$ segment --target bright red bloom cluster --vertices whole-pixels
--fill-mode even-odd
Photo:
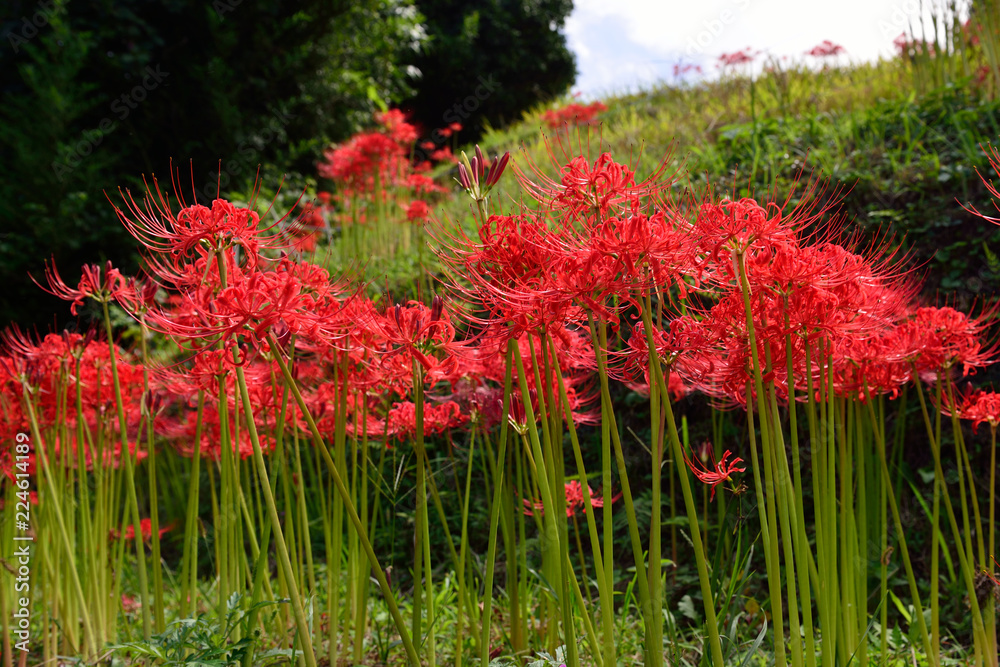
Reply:
[[[598,100],[588,105],[572,103],[560,108],[547,110],[542,114],[542,119],[549,128],[556,129],[568,125],[590,125],[595,123],[598,115],[608,110],[607,106]]]
[[[811,49],[805,52],[806,55],[821,58],[826,58],[838,56],[846,52],[843,46],[836,44],[829,40],[825,40]]]
[[[116,529],[110,530],[109,538],[113,540],[117,540],[121,534],[126,541],[135,539],[135,526],[131,524],[126,526],[122,534]],[[140,520],[140,533],[144,542],[149,542],[152,538],[152,522],[150,518]],[[171,530],[172,526],[166,526],[159,529],[158,534],[160,538]]]
[[[566,517],[574,517],[579,512],[586,513],[586,504],[581,483],[577,479],[565,483],[565,489]],[[540,517],[544,514],[544,504],[540,501],[533,501],[526,499],[521,499],[524,506],[524,514],[528,516],[534,516],[536,511]],[[588,490],[591,500],[591,504],[595,509],[604,507],[604,496],[595,494],[594,490],[588,485]],[[610,499],[612,503],[618,500],[622,494],[618,493]]]
[[[418,136],[417,128],[408,122],[401,110],[396,109],[378,114],[375,118],[381,129],[374,131],[358,133],[342,145],[333,147],[324,153],[325,161],[318,165],[319,175],[335,182],[348,198],[354,195],[374,193],[376,189],[386,190],[392,187],[401,187],[419,191],[430,192],[442,190],[422,173],[431,167],[429,162],[414,166],[410,164],[409,156]],[[450,151],[431,157],[436,160],[451,159]]]
[[[973,390],[960,397],[955,401],[955,405],[950,409],[945,405],[943,411],[947,416],[953,414],[962,419],[972,420],[974,432],[983,422],[987,422],[994,431],[1000,422],[1000,395],[993,391]]]
[[[60,437],[53,442],[55,453],[65,452],[69,466],[91,469],[96,465],[119,467],[122,454],[108,342],[74,333],[52,334],[37,342],[14,328],[3,333],[4,352],[0,359],[0,438],[7,445],[16,441],[15,434],[30,432],[30,423],[22,401],[23,385],[27,385],[34,399],[34,414],[41,430],[58,428]],[[133,456],[145,459],[146,453],[140,448],[149,444],[134,441],[143,412],[143,368],[122,350],[118,350],[118,370],[130,439],[129,448]],[[96,438],[106,443],[98,448],[94,443]],[[80,410],[72,409],[77,403],[79,390]]]
[[[717,67],[725,68],[752,63],[760,53],[753,51],[752,47],[747,47],[742,50],[730,53],[725,53],[719,56],[718,60]]]
[[[283,399],[281,360],[287,359],[321,435],[406,440],[417,434],[416,392],[424,394],[422,433],[432,436],[472,424],[490,427],[502,421],[505,350],[517,351],[507,420],[521,434],[529,428],[528,418],[594,422],[593,375],[598,367],[640,391],[649,390],[651,360],[661,363],[672,399],[694,390],[731,404],[753,403],[756,378],[780,401],[841,396],[862,400],[897,392],[905,383],[970,373],[995,359],[996,348],[984,339],[997,307],[973,315],[948,307],[920,307],[915,300],[917,286],[899,266],[897,250],[887,242],[860,250],[834,233],[816,234],[817,225],[839,228],[810,187],[782,201],[706,196],[703,200],[674,202],[667,159],[646,179],[606,152],[595,157],[571,155],[547,172],[535,165],[514,168],[528,201],[512,214],[484,214],[476,233],[441,234],[441,259],[451,275],[451,293],[466,300],[473,314],[458,320],[459,299],[394,303],[366,298],[359,286],[333,280],[326,270],[280,253],[290,246],[286,228],[254,210],[224,200],[174,207],[154,182],[142,203],[127,195],[119,215],[146,251],[146,278],[128,279],[112,267],[86,267],[75,289],[47,266],[47,288],[77,308],[87,299],[118,302],[144,326],[170,339],[187,356],[168,369],[150,372],[117,347],[130,452],[148,449],[138,425],[151,418],[158,434],[182,452],[219,460],[227,441],[242,458],[253,452],[246,420],[258,423],[263,449],[274,447],[285,428],[309,440],[308,420],[298,405]],[[117,465],[123,452],[110,446],[96,453],[88,442],[119,441],[108,343],[72,333],[36,341],[14,331],[7,333],[0,363],[0,437],[27,430],[23,391],[27,386],[41,426],[74,466]],[[417,138],[414,130],[398,112],[380,116],[382,130],[349,142],[350,150],[327,164],[345,166],[340,185],[362,191],[384,176],[406,192],[406,216],[415,221],[427,218],[428,203],[411,195],[434,191],[431,179],[409,169],[400,149]],[[954,408],[961,417],[997,424],[997,402],[993,395],[974,394]],[[721,461],[691,468],[713,488],[743,469],[727,450]],[[488,183],[507,158],[488,163],[479,156],[459,173]],[[583,486],[566,486],[568,513],[581,507]],[[250,408],[240,398],[233,369],[245,375]]]

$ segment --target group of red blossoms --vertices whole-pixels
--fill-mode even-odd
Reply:
[[[952,308],[917,305],[918,284],[903,267],[898,250],[885,241],[860,253],[836,235],[844,224],[818,205],[819,197],[810,185],[793,208],[787,201],[762,204],[751,198],[677,202],[670,199],[671,178],[666,177],[666,164],[643,182],[606,152],[593,161],[578,156],[561,166],[555,179],[532,165],[517,171],[523,188],[534,200],[514,214],[489,216],[480,226],[478,237],[442,237],[441,251],[462,294],[483,309],[481,323],[500,338],[578,330],[593,340],[594,327],[604,322],[613,331],[604,354],[610,375],[640,387],[649,383],[649,342],[668,368],[674,396],[687,388],[737,405],[752,400],[755,363],[782,399],[804,400],[810,388],[818,399],[831,393],[864,401],[878,394],[896,395],[907,382],[955,379],[995,360],[996,346],[983,341],[997,308],[993,305],[974,316]],[[653,307],[648,339],[639,314]],[[981,397],[977,406],[990,406],[995,425],[999,406]],[[963,413],[979,421],[991,421],[967,407]],[[950,390],[944,392],[944,410],[955,400]],[[752,338],[758,343],[759,359],[752,359]]]
[[[557,180],[530,166],[517,174],[534,203],[511,215],[494,214],[482,221],[477,238],[443,235],[439,250],[453,274],[452,288],[480,313],[462,341],[440,297],[430,307],[416,301],[392,306],[374,303],[355,285],[334,282],[324,269],[285,256],[290,236],[280,223],[262,228],[257,212],[222,201],[173,209],[155,185],[141,205],[128,196],[120,217],[147,252],[147,277],[128,279],[112,268],[86,267],[76,289],[66,284],[52,266],[46,275],[49,290],[79,307],[87,298],[117,302],[148,328],[174,340],[190,360],[167,369],[149,369],[150,393],[142,393],[143,365],[122,354],[127,422],[135,450],[150,446],[133,426],[149,413],[161,438],[191,443],[198,403],[204,399],[200,446],[204,455],[218,459],[224,414],[228,433],[240,433],[239,453],[250,455],[246,429],[237,428],[238,402],[231,368],[244,368],[256,420],[268,444],[283,413],[286,426],[306,430],[306,418],[294,404],[281,411],[278,354],[294,360],[294,372],[322,432],[331,437],[340,418],[354,436],[409,439],[417,425],[412,398],[416,383],[428,390],[423,429],[430,435],[475,422],[490,426],[500,418],[506,342],[516,341],[529,383],[542,376],[549,411],[561,395],[547,350],[554,350],[570,409],[582,423],[591,419],[588,377],[596,368],[637,387],[649,384],[649,343],[668,368],[674,397],[692,389],[742,405],[752,393],[751,332],[746,314],[749,309],[766,376],[784,398],[802,399],[809,387],[865,400],[876,394],[895,394],[904,383],[946,377],[952,369],[969,370],[993,361],[995,349],[980,342],[991,312],[972,317],[949,307],[916,307],[916,285],[898,269],[885,245],[861,255],[815,233],[828,223],[825,212],[806,202],[796,207],[747,199],[674,204],[665,167],[638,183],[631,168],[603,153],[595,162],[578,155],[560,168]],[[26,430],[22,384],[32,387],[43,429],[82,420],[84,431],[116,431],[105,361],[108,344],[90,337],[50,336],[39,343],[11,332],[0,367],[4,434]],[[979,393],[958,414],[996,425],[998,400]],[[58,430],[65,442],[89,468],[98,458],[73,427]],[[526,419],[525,400],[539,417],[537,386],[526,399],[516,389],[509,412],[516,428]],[[78,414],[72,410],[78,385],[85,395]],[[649,336],[638,317],[651,307]],[[104,452],[106,464],[115,465],[121,452]],[[712,478],[722,482],[735,462]]]

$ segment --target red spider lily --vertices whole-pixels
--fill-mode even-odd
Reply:
[[[468,416],[461,413],[459,406],[453,401],[448,401],[438,405],[426,402],[424,404],[423,427],[425,436],[440,434],[452,429],[460,427],[468,421]],[[379,430],[377,425],[369,428],[369,434],[375,434],[381,433],[393,436],[401,440],[407,440],[413,437],[416,432],[416,407],[414,403],[407,401],[394,404],[387,414],[383,428]]]
[[[583,156],[578,156],[563,168],[561,182],[562,189],[556,196],[554,203],[574,211],[583,210],[596,212],[601,215],[607,214],[610,206],[630,200],[636,196],[635,174],[631,169],[614,161],[610,153],[604,153],[591,165]]]
[[[148,252],[167,258],[176,271],[182,264],[209,257],[239,246],[243,248],[248,265],[255,266],[260,251],[266,248],[279,249],[284,246],[285,235],[271,233],[285,222],[287,215],[267,226],[261,228],[260,215],[252,208],[238,207],[223,199],[215,199],[210,207],[198,204],[186,205],[182,197],[177,175],[172,173],[172,188],[179,198],[182,208],[175,213],[169,198],[160,189],[158,181],[154,179],[141,202],[136,202],[130,192],[121,193],[126,205],[126,211],[114,205],[115,210],[123,224]]]
[[[351,191],[361,193],[374,191],[377,178],[385,185],[391,185],[402,169],[406,149],[391,137],[378,132],[354,135],[348,143],[340,147],[329,149],[324,155],[326,162],[319,164],[318,171],[321,176],[341,183]]]
[[[584,105],[572,103],[558,109],[547,110],[542,115],[542,119],[548,127],[553,129],[572,124],[579,125],[588,125],[594,123],[598,114],[607,111],[608,107],[599,101],[595,101],[589,105]]]
[[[851,394],[864,401],[877,394],[890,394],[895,397],[902,386],[913,379],[912,366],[906,357],[907,351],[898,327],[892,327],[879,334],[866,336],[846,337],[833,342],[834,391],[842,395]],[[800,389],[805,390],[804,382]]]
[[[436,162],[440,162],[449,161],[455,163],[459,163],[459,159],[453,154],[451,148],[447,146],[444,146],[430,153],[429,159]]]
[[[129,312],[144,315],[148,310],[156,305],[156,296],[161,286],[154,280],[150,278],[140,278],[130,277],[127,282],[127,288],[116,295],[116,301]]]
[[[809,55],[814,57],[825,58],[837,56],[846,52],[843,46],[836,44],[829,40],[825,40],[811,49],[805,52],[806,55]]]
[[[403,180],[403,185],[407,188],[411,189],[415,194],[425,194],[442,193],[448,191],[442,186],[437,184],[432,178],[421,173],[411,173]]]
[[[673,67],[673,75],[675,78],[679,78],[690,72],[693,72],[697,74],[702,74],[702,69],[700,65],[676,63]]]
[[[724,199],[717,204],[707,203],[702,205],[695,222],[694,231],[699,247],[714,259],[718,259],[721,253],[746,253],[752,246],[792,241],[795,237],[794,221],[783,217],[781,207],[773,202],[761,206],[751,197],[735,201]]]
[[[326,270],[304,262],[296,262],[284,257],[269,270],[243,271],[234,266],[228,278],[228,285],[223,289],[211,282],[193,286],[185,284],[188,280],[184,275],[179,280],[181,294],[169,299],[166,307],[150,310],[147,318],[150,328],[175,338],[196,351],[205,351],[221,340],[230,350],[238,343],[237,336],[243,335],[246,341],[261,350],[271,332],[285,336],[295,335],[315,339],[324,338],[324,330],[338,326],[343,285],[331,283]]]
[[[406,374],[410,359],[416,360],[427,374],[434,376],[430,379],[439,379],[453,369],[450,359],[451,353],[458,349],[458,345],[454,340],[455,330],[448,317],[442,297],[436,295],[430,308],[419,302],[411,301],[404,305],[399,304],[387,310],[384,316],[373,321],[373,330],[385,344],[380,351],[387,362],[398,361],[402,355],[403,366],[400,370]],[[438,351],[446,353],[443,361],[434,356]]]
[[[949,307],[930,307],[918,308],[912,318],[902,323],[904,337],[908,335],[913,342],[913,351],[910,358],[914,360],[920,373],[933,374],[961,365],[965,376],[978,367],[986,366],[995,360],[997,349],[995,344],[984,347],[981,337],[995,316],[998,306],[994,305],[975,318]]]
[[[557,224],[563,228],[569,227],[581,217],[596,216],[603,218],[609,215],[629,216],[636,211],[640,200],[646,198],[654,200],[672,187],[674,176],[667,171],[670,165],[669,155],[665,156],[659,165],[647,178],[637,183],[633,166],[617,163],[609,153],[605,153],[592,163],[583,155],[567,156],[565,162],[558,161],[550,145],[549,155],[554,167],[560,170],[559,181],[554,180],[535,164],[527,162],[527,172],[515,164],[514,168],[521,186],[539,205],[539,210],[551,212],[562,217]]]
[[[581,483],[577,479],[565,483],[566,517],[573,517],[577,512],[586,513],[586,505]],[[540,501],[531,501],[527,499],[521,499],[524,506],[524,515],[533,516],[536,511],[540,517],[544,515],[544,504]],[[596,494],[588,484],[588,489],[592,505],[595,509],[604,507],[603,496]],[[612,504],[620,498],[623,493],[619,493],[611,498]]]
[[[317,166],[321,176],[336,181],[349,192],[354,194],[373,193],[378,183],[382,189],[402,180],[410,171],[408,157],[410,147],[419,137],[414,126],[406,122],[405,115],[396,108],[375,116],[383,131],[359,133],[350,138],[344,145],[328,149],[324,155],[326,161]]]
[[[38,343],[16,328],[5,331],[2,336],[7,362],[0,365],[0,388],[9,393],[10,408],[4,419],[10,426],[18,425],[22,431],[27,424],[21,409],[21,382],[29,382],[34,385],[32,393],[36,417],[42,430],[66,427],[71,437],[69,447],[74,450],[75,427],[82,418],[91,433],[116,434],[119,428],[115,407],[116,401],[110,366],[110,348],[106,342],[98,341],[92,333],[85,336],[73,333],[49,334]],[[128,429],[131,434],[142,417],[143,368],[122,350],[118,350],[118,370]],[[113,454],[110,446],[104,449],[109,458],[100,464],[117,465],[121,446],[119,441]],[[75,406],[78,384],[81,390],[81,411],[67,410],[65,406]],[[90,466],[89,445],[85,459]]]
[[[53,258],[52,264],[46,263],[45,275],[47,287],[35,281],[42,289],[59,298],[71,302],[71,313],[77,316],[77,308],[84,303],[86,298],[92,298],[100,302],[107,302],[118,298],[127,293],[128,286],[126,278],[108,261],[103,270],[97,265],[83,265],[80,281],[76,289],[70,288],[63,280],[58,271]]]
[[[995,208],[1000,212],[1000,204],[997,203],[1000,198],[1000,192],[989,179],[979,172],[977,167],[977,172],[987,191],[993,199],[992,202]],[[983,149],[987,156],[991,167],[995,173],[1000,174],[1000,152],[994,145],[989,145]],[[963,206],[966,210],[975,215],[994,224],[1000,224],[1000,217],[994,217],[983,214],[971,204]]]
[[[430,213],[430,209],[427,203],[422,200],[414,200],[409,204],[403,206],[408,221],[413,222],[421,222],[426,220]]]
[[[666,162],[649,179],[637,184],[631,168],[617,163],[606,153],[592,165],[580,155],[563,167],[561,183],[554,182],[532,166],[540,182],[531,182],[521,170],[517,173],[523,187],[538,203],[538,212],[523,209],[518,215],[489,217],[480,227],[478,242],[462,235],[438,241],[451,249],[452,257],[441,257],[456,277],[472,280],[471,288],[458,288],[487,309],[487,320],[507,326],[503,339],[585,318],[588,310],[601,319],[616,322],[616,311],[627,306],[632,292],[650,289],[654,281],[666,286],[690,268],[695,249],[686,240],[688,226],[671,213],[643,213],[640,198],[654,195],[670,184],[660,178],[666,169]]]
[[[398,109],[389,109],[391,110],[375,114],[375,119],[389,134],[397,143],[404,145],[412,144],[418,139],[418,133],[415,126],[407,122],[405,113]]]
[[[926,55],[931,58],[936,57],[936,52],[934,43],[915,38],[909,39],[904,31],[893,40],[893,44],[897,51],[898,56],[906,60],[910,60],[921,55]]]
[[[977,430],[979,425],[985,422],[989,423],[991,429],[995,430],[1000,422],[1000,395],[993,391],[975,390],[959,396],[952,407],[945,405],[940,407],[942,413],[948,416],[954,415],[961,419],[967,419],[973,421],[973,432]]]
[[[237,344],[235,336],[245,333],[258,345],[279,322],[292,331],[309,328],[312,316],[310,309],[316,300],[303,293],[297,279],[289,273],[271,271],[267,272],[252,272],[247,275],[237,273],[231,276],[231,284],[216,294],[204,289],[183,295],[180,306],[171,312],[159,310],[149,311],[148,320],[151,328],[167,335],[192,342],[196,349],[208,349],[220,340],[231,347]]]
[[[221,460],[222,444],[221,420],[217,408],[206,404],[202,411],[201,442],[193,442],[197,427],[195,411],[187,411],[179,418],[163,425],[160,430],[166,439],[174,442],[175,451],[183,457],[192,457],[197,446],[201,456],[213,461]],[[233,453],[239,456],[242,461],[253,457],[253,444],[246,429],[241,427],[237,441],[233,447]],[[259,433],[260,445],[265,455],[272,451],[276,445],[274,438],[265,430]],[[227,431],[230,439],[234,438],[236,424],[233,420],[234,411],[230,409]],[[255,415],[258,419],[258,423],[263,423],[263,410],[255,410]],[[230,402],[235,402],[235,396],[230,394]]]
[[[630,389],[644,395],[648,395],[650,382],[648,345],[643,323],[639,322],[635,324],[625,350],[611,353],[613,359],[622,361],[622,368],[613,367],[608,370],[613,377],[620,377]],[[661,360],[670,366],[682,351],[681,340],[674,335],[674,330],[682,330],[683,320],[675,320],[670,332],[662,331],[654,327],[653,335],[654,349]],[[668,391],[674,401],[679,400],[689,393],[690,389],[678,373],[670,372],[667,379]]]
[[[152,522],[150,518],[140,520],[140,532],[144,542],[149,542],[152,538]],[[126,526],[123,535],[125,540],[135,540],[135,528],[133,524]],[[168,525],[159,529],[158,534],[160,538],[172,529],[172,525]],[[115,540],[119,539],[120,532],[116,529],[112,529],[109,534],[109,539]]]
[[[624,297],[628,293],[644,293],[656,287],[666,289],[675,284],[684,296],[688,288],[682,278],[693,273],[695,251],[689,225],[678,216],[657,211],[650,215],[635,210],[626,216],[617,216],[606,219],[589,229],[589,238],[584,241],[592,259],[580,272],[593,278],[583,281],[592,293],[602,291],[598,286],[603,283],[603,288]]]
[[[725,53],[719,56],[717,66],[723,68],[736,66],[751,63],[759,55],[760,51],[754,52],[751,47],[746,47],[745,49],[731,53]]]
[[[716,462],[713,451],[709,447],[708,465],[699,461],[695,461],[685,455],[685,462],[696,477],[704,483],[711,485],[711,493],[710,500],[714,500],[714,496],[717,486],[723,482],[730,480],[733,473],[745,471],[745,466],[738,466],[744,461],[738,457],[727,463],[727,459],[732,454],[728,449],[724,452],[720,462]]]

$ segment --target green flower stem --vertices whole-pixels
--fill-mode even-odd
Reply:
[[[439,491],[432,475],[428,475],[426,479],[428,489],[443,530],[445,534],[445,543],[448,548],[450,557],[457,576],[461,573],[460,563],[467,563],[467,553],[464,557],[455,548],[452,534],[448,525],[448,518],[441,500]],[[472,601],[469,595],[469,591],[459,587],[457,594],[462,612],[472,609]],[[429,458],[425,450],[424,454],[425,466],[430,467]],[[464,584],[464,575],[460,578]],[[476,638],[477,645],[478,649],[478,638]],[[468,540],[466,535],[464,539]]]
[[[134,462],[127,440],[127,423],[117,367],[117,358],[107,301],[101,301],[110,354],[110,363],[117,410],[120,434],[121,455],[125,462],[125,474],[128,502],[132,512],[137,556],[141,604],[141,614],[143,626],[143,636],[147,641],[151,636],[152,626],[150,616],[149,596],[144,543],[140,526],[140,517],[134,479]]]
[[[306,667],[316,667],[317,663],[312,644],[312,638],[304,611],[284,538],[261,447],[252,411],[252,404],[249,394],[243,367],[236,364],[237,381],[246,419],[246,424],[253,448],[253,457],[275,539],[275,543],[279,566],[284,575],[290,599],[298,635],[302,648]],[[238,351],[234,350],[234,361],[238,361]]]
[[[786,369],[787,375],[789,428],[794,476],[791,487],[786,484],[786,502],[789,502],[795,530],[794,539],[795,558],[798,564],[796,571],[799,578],[798,593],[799,599],[803,601],[802,610],[804,637],[804,655],[806,667],[816,667],[816,658],[809,574],[809,567],[812,557],[805,525],[803,491],[801,468],[798,418],[791,333],[786,335]],[[787,481],[789,474],[787,457],[781,457],[782,473]],[[786,297],[785,304],[785,328],[790,331],[790,324]]]
[[[588,482],[588,477],[564,382],[558,364],[553,364],[556,381],[560,389],[560,397],[571,442],[578,474],[584,499],[584,510],[595,566],[598,591],[601,607],[603,637],[601,647],[601,661],[607,665],[613,665],[617,662],[614,636],[614,614],[613,591],[608,588],[606,579],[603,575],[604,567],[600,541],[597,531],[595,513]],[[549,335],[548,342],[554,357],[556,352],[554,342]],[[595,646],[595,658],[599,652]],[[584,575],[586,579],[586,569]]]
[[[59,530],[59,536],[68,564],[68,570],[73,592],[80,604],[80,613],[83,619],[85,644],[81,652],[85,659],[103,648],[96,643],[96,637],[85,601],[85,597],[79,575],[75,566],[75,554],[70,539],[61,507],[61,498],[57,486],[55,485],[37,420],[29,389],[26,383],[22,383],[22,391],[25,408],[28,414],[31,433],[38,455],[36,459],[40,460],[44,478],[51,498],[51,503]]]
[[[915,383],[930,443],[935,464],[935,476],[941,479],[942,487],[942,497],[944,501],[946,511],[955,541],[960,567],[967,590],[972,614],[974,639],[977,645],[977,649],[981,649],[985,641],[985,631],[982,615],[975,590],[973,565],[969,560],[970,553],[962,545],[962,534],[959,527],[944,477],[940,454],[940,444],[933,431],[931,425],[923,389],[919,381]],[[963,495],[963,510],[965,510],[965,500]]]
[[[458,597],[458,610],[456,622],[455,657],[455,667],[461,667],[463,650],[465,608],[467,604],[468,591],[465,577],[467,569],[468,534],[468,518],[477,428],[474,422],[471,431],[462,511],[460,544],[457,573]],[[471,615],[471,603],[468,607]]]
[[[492,499],[484,593],[482,620],[482,638],[480,644],[480,658],[482,667],[489,664],[491,619],[492,615],[493,583],[496,555],[496,541],[503,486],[503,474],[505,468],[509,410],[510,406],[512,382],[512,367],[511,358],[516,346],[516,342],[510,339],[506,354],[505,375],[499,447]],[[418,667],[419,662],[413,664]]]
[[[608,377],[605,357],[602,353],[604,337],[599,337],[598,328],[604,329],[603,320],[599,327],[595,326],[592,316],[588,314],[592,343],[598,368],[602,405],[602,438],[610,438],[618,466],[620,479],[622,486],[622,497],[626,510],[630,541],[636,566],[640,610],[646,631],[646,660],[648,665],[662,665],[662,650],[649,646],[648,640],[656,633],[649,628],[655,623],[662,623],[662,609],[653,609],[649,590],[649,580],[645,570],[646,566],[645,551],[642,546],[638,530],[638,524],[619,435],[613,411],[608,382]],[[605,498],[604,514],[605,536],[605,551],[604,564],[606,568],[611,566],[609,559],[611,552],[610,536],[611,518],[609,512],[610,479],[604,488]],[[694,532],[698,532],[700,541],[700,529],[695,522]],[[605,469],[609,468],[610,463],[605,462]]]
[[[426,584],[424,580],[423,569],[427,561],[424,554],[425,542],[429,542],[429,525],[427,507],[426,472],[426,459],[423,435],[424,424],[423,377],[418,360],[413,360],[413,384],[415,411],[415,429],[414,446],[416,462],[416,498],[414,564],[413,574],[414,580],[412,631],[415,640],[420,641],[422,637],[421,623],[422,609],[422,599],[426,591],[428,606],[428,637],[424,643],[427,647],[428,659],[432,666],[435,662],[433,628],[431,616],[432,595],[431,570],[427,567]]]
[[[78,379],[75,383],[76,439],[76,466],[79,498],[78,505],[80,516],[80,538],[84,551],[80,556],[81,566],[81,581],[89,584],[90,592],[93,596],[89,602],[95,615],[93,621],[97,640],[103,645],[106,638],[104,632],[107,626],[105,620],[108,612],[106,601],[102,599],[102,590],[98,584],[101,568],[99,564],[107,561],[97,561],[98,545],[102,540],[95,535],[93,528],[92,507],[89,489],[89,483],[84,453],[84,423],[82,401],[82,383]],[[75,355],[75,378],[81,378],[81,355]]]
[[[740,283],[746,319],[747,335],[751,350],[750,360],[760,424],[761,448],[764,477],[766,505],[760,505],[762,532],[768,535],[764,545],[765,549],[767,575],[774,628],[775,661],[777,665],[785,665],[784,626],[780,579],[780,560],[778,540],[778,527],[776,522],[775,495],[773,475],[773,433],[778,430],[776,424],[771,425],[765,403],[761,359],[758,350],[750,296],[751,292],[743,252],[733,252],[733,260]],[[752,410],[748,398],[747,413]],[[755,456],[752,465],[758,465]],[[765,506],[767,521],[764,522]]]
[[[313,442],[322,456],[339,494],[343,499],[349,518],[359,534],[359,539],[373,569],[409,660],[413,667],[419,667],[420,661],[417,651],[408,632],[392,591],[359,516],[350,500],[349,492],[319,432],[315,422],[296,383],[280,353],[281,347],[273,334],[269,334],[268,342],[275,353],[273,357],[281,369],[286,385],[290,390],[305,418],[313,438]]]
[[[725,664],[721,646],[715,607],[715,600],[712,590],[705,549],[702,542],[700,526],[689,477],[683,470],[678,470],[678,476],[687,514],[690,534],[695,553],[695,558],[704,605],[712,662],[717,667],[721,667]],[[650,357],[650,367],[654,381],[658,386],[667,426],[667,432],[676,464],[684,460],[684,453],[682,449],[662,367],[653,342],[650,308],[641,309]],[[662,613],[658,610],[654,610],[657,614],[662,625]],[[662,664],[662,648],[658,656],[660,660],[658,664]],[[624,461],[619,460],[619,465],[624,471]],[[616,447],[620,452],[620,444],[616,442]],[[606,390],[606,382],[602,388]]]
[[[346,643],[339,640],[341,630],[339,617],[342,610],[340,600],[340,586],[343,563],[343,551],[344,529],[343,515],[346,502],[355,508],[349,489],[344,496],[337,494],[332,497],[332,531],[331,540],[332,550],[327,553],[328,578],[335,583],[328,591],[329,608],[328,623],[328,650],[331,663],[338,662],[336,655],[342,642],[346,649]],[[340,365],[334,364],[334,383],[338,389],[332,458],[343,480],[348,473],[346,462],[346,433],[348,354],[342,354],[340,360]]]
[[[887,665],[889,631],[887,631],[888,617],[888,564],[889,560],[888,545],[888,493],[889,485],[882,479],[879,488],[879,514],[880,536],[880,636],[881,640],[880,644],[879,665]],[[879,424],[884,425],[884,414],[881,410]],[[880,396],[880,408],[883,407],[882,397]],[[900,419],[906,414],[901,410]],[[881,432],[878,437],[885,437]]]
[[[552,489],[548,462],[543,452],[530,395],[524,364],[519,347],[514,346],[514,357],[518,374],[518,381],[525,413],[530,454],[537,472],[536,479],[544,508],[557,508],[556,495],[560,490]],[[556,517],[556,511],[544,511],[542,517],[541,539],[543,563],[548,560],[548,574],[550,583],[557,586],[562,580],[562,556],[555,556],[560,559],[554,563],[552,554],[560,554],[564,551]],[[548,625],[551,631],[559,619],[554,617],[554,611],[550,599]],[[579,663],[571,661],[576,651],[569,652],[571,642],[567,639],[568,658],[570,667],[576,667]],[[572,634],[572,623],[563,629],[571,638]],[[542,414],[543,427],[546,427],[546,418]]]
[[[182,585],[181,618],[189,618],[197,607],[197,567],[198,513],[200,482],[201,437],[205,399],[204,391],[200,390],[198,396],[198,404],[194,441],[194,450],[189,475],[189,479],[181,574]]]
[[[922,643],[927,654],[928,663],[933,667],[937,667],[939,663],[939,657],[931,652],[930,637],[924,619],[923,612],[915,577],[906,542],[901,519],[895,496],[891,491],[891,478],[885,452],[885,446],[878,428],[873,406],[871,401],[867,402],[868,413],[873,425],[873,432],[882,470],[883,483],[890,491],[887,495],[900,550],[903,560],[912,600],[915,610],[915,616]]]
[[[995,539],[996,519],[995,514],[996,500],[995,493],[997,462],[996,424],[991,423],[990,468],[988,517],[988,549],[991,560],[986,565],[986,570],[991,576],[995,575],[995,571],[993,558],[996,554],[995,547]],[[987,605],[985,622],[987,638],[988,656],[998,656],[991,661],[992,667],[997,667],[1000,657],[997,648],[996,605]]]
[[[146,436],[148,451],[149,491],[151,530],[153,588],[157,593],[153,601],[154,627],[157,633],[161,633],[165,630],[163,572],[159,529],[156,452],[154,440],[154,413],[144,405],[144,411],[149,411],[146,415]],[[147,342],[148,329],[143,316],[139,318],[140,330],[141,356],[143,367],[143,398],[149,397],[149,364]]]
[[[533,359],[532,369],[537,392],[545,446],[543,450],[546,458],[555,509],[555,521],[558,537],[559,562],[553,562],[553,571],[557,578],[565,639],[567,661],[571,666],[579,663],[571,598],[572,591],[569,579],[575,578],[575,570],[571,567],[567,571],[563,563],[569,562],[569,544],[566,508],[564,457],[562,449],[562,435],[559,426],[561,420],[552,397],[548,358],[548,347],[544,342],[547,334],[543,331],[539,338],[541,343],[541,354],[537,354],[532,337],[528,336],[529,350]],[[539,356],[544,370],[544,382],[539,372]]]
[[[662,472],[664,460],[664,429],[666,417],[665,412],[670,409],[668,397],[662,397],[667,402],[662,405],[663,414],[661,415],[661,398],[658,394],[661,388],[659,383],[651,383],[650,390],[651,462],[651,483],[652,505],[650,515],[650,527],[648,551],[648,570],[647,574],[651,605],[654,612],[663,608],[662,573],[662,547],[661,543],[662,529],[661,519],[662,509]],[[662,656],[663,634],[663,614],[657,614],[650,627],[649,645],[651,651],[656,650],[658,656]],[[647,330],[647,343],[650,365],[659,365],[659,360],[652,342],[651,330]],[[644,311],[644,326],[651,327],[651,317],[652,304],[651,297],[647,292],[645,296]],[[708,527],[707,514],[707,488],[704,487],[702,496],[705,531],[704,540],[707,544],[707,531]]]

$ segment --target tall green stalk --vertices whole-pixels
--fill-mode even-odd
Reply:
[[[320,434],[313,417],[291,373],[280,352],[282,347],[271,332],[268,338],[269,345],[275,352],[273,358],[280,367],[286,385],[291,391],[306,421],[313,439],[313,444],[319,451],[326,465],[337,491],[344,500],[344,507],[352,524],[359,535],[359,539],[378,582],[412,667],[419,667],[420,660],[412,639],[407,630],[393,593],[366,531],[350,499],[350,493]]]
[[[141,614],[143,626],[143,637],[147,640],[151,637],[152,629],[144,543],[140,524],[141,520],[135,488],[133,456],[128,445],[127,422],[117,366],[117,357],[107,300],[101,300],[106,333],[110,352],[110,362],[120,433],[121,455],[125,463],[125,474],[127,498],[133,519],[141,604]]]

